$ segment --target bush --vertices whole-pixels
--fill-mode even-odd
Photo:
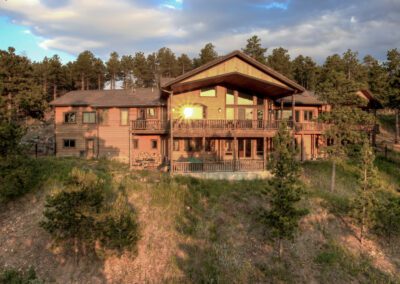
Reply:
[[[82,247],[85,251],[94,250],[94,245],[96,241],[100,241],[104,247],[112,249],[121,250],[127,247],[134,248],[138,239],[136,218],[132,210],[128,205],[125,195],[120,194],[115,203],[109,206],[105,202],[105,192],[106,186],[105,182],[92,172],[88,171],[84,171],[74,168],[71,172],[69,180],[66,183],[66,187],[47,197],[45,207],[44,213],[45,220],[41,222],[41,226],[51,234],[55,240],[71,245],[72,243],[76,253],[80,251]]]
[[[114,203],[111,211],[107,213],[103,221],[100,221],[97,226],[103,246],[112,249],[121,251],[124,248],[130,247],[133,250],[139,238],[138,225],[133,209],[129,205],[123,188],[120,188],[120,192],[117,199]]]
[[[379,235],[390,238],[400,236],[400,197],[393,194],[381,194],[380,198],[378,198],[377,205],[373,213],[374,223],[373,230]]]
[[[8,157],[0,159],[0,204],[5,202],[16,198],[28,192],[33,190],[37,187],[41,180],[41,176],[37,161],[33,159],[27,157],[19,156],[8,156]]]
[[[31,267],[28,271],[24,272],[18,271],[14,269],[8,269],[1,271],[0,272],[0,284],[38,284],[45,283],[43,282],[37,278],[35,270]]]

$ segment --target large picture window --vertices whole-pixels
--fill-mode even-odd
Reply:
[[[238,105],[253,105],[253,96],[249,94],[241,92],[239,92],[238,99]]]
[[[96,112],[83,112],[83,123],[86,124],[92,124],[96,123]]]
[[[234,103],[234,94],[233,90],[227,89],[226,94],[226,104],[229,105],[233,105]]]

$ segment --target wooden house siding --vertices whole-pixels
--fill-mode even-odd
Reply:
[[[289,87],[287,85],[269,75],[253,66],[245,62],[241,59],[237,57],[234,57],[230,59],[219,64],[204,71],[182,81],[184,83],[216,76],[217,76],[233,72],[237,72],[258,79],[278,85],[285,87]]]

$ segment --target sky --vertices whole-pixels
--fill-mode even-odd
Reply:
[[[253,35],[258,35],[269,52],[274,48],[281,46],[288,49],[292,58],[300,54],[311,56],[321,64],[328,55],[345,52],[349,48],[358,51],[361,58],[369,53],[380,60],[385,60],[387,49],[400,48],[400,0],[228,0],[40,0],[0,0],[0,50],[12,46],[17,49],[17,53],[26,55],[35,61],[42,60],[44,56],[59,55],[64,62],[74,60],[79,53],[85,50],[90,50],[102,59],[107,59],[110,52],[115,51],[121,54],[133,54],[138,51],[149,53],[165,46],[171,48],[176,54],[185,53],[192,57],[198,55],[200,49],[208,42],[212,42],[220,55],[242,48],[246,45],[246,40]]]

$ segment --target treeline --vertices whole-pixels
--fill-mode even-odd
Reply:
[[[122,81],[122,87],[126,89],[144,87],[156,87],[162,77],[176,77],[208,62],[219,56],[212,43],[208,43],[200,51],[199,55],[192,59],[186,54],[176,55],[171,49],[164,47],[146,56],[143,52],[137,52],[131,55],[120,55],[113,51],[105,62],[89,51],[85,51],[79,54],[75,61],[63,64],[57,54],[50,58],[45,57],[41,62],[32,62],[25,56],[17,55],[15,49],[11,47],[7,50],[0,50],[0,89],[2,113],[16,114],[20,117],[30,116],[37,118],[41,118],[47,102],[71,90],[86,90],[103,89],[106,83],[112,89],[118,88],[116,82]],[[349,49],[341,55],[335,54],[327,57],[323,65],[318,65],[311,57],[300,55],[292,59],[287,50],[281,47],[273,49],[267,56],[268,49],[262,46],[260,38],[255,35],[247,40],[247,44],[243,47],[242,51],[264,64],[294,80],[306,88],[316,92],[321,97],[332,104],[342,103],[343,98],[347,99],[346,94],[352,93],[361,88],[368,88],[387,107],[394,109],[400,109],[400,51],[396,49],[388,50],[386,61],[380,62],[369,54],[360,60],[357,52]]]

